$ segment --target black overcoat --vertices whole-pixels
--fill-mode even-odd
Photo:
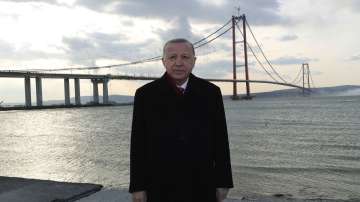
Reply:
[[[179,95],[165,73],[162,77],[141,87],[136,91],[134,105],[130,150],[130,181],[129,192],[146,191],[148,202],[216,202],[216,187],[223,187],[231,188],[233,186],[229,147],[226,121],[220,88],[209,82],[191,74],[184,95]]]

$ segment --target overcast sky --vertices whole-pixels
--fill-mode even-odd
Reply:
[[[206,0],[184,0],[180,1],[156,0],[42,0],[35,1],[27,0],[0,0],[0,70],[45,69],[110,65],[139,60],[161,55],[162,46],[165,41],[175,37],[184,37],[194,42],[206,36],[219,28],[234,15],[245,13],[248,21],[265,54],[279,74],[287,81],[293,81],[298,73],[302,63],[309,63],[315,86],[320,87],[351,84],[360,86],[360,43],[358,38],[360,34],[360,0]],[[197,50],[198,59],[193,73],[204,78],[232,78],[231,34],[230,32]],[[76,71],[72,73],[125,74],[150,75],[160,76],[164,70],[160,62],[153,62],[148,64],[90,71]],[[0,78],[0,102],[24,102],[24,79],[8,79]],[[44,99],[63,99],[63,81],[44,79],[43,84]],[[119,94],[132,95],[135,89],[145,82],[129,82],[111,81],[110,86],[110,94]],[[272,80],[260,66],[250,52],[249,56],[250,72],[250,79],[263,80]],[[276,85],[253,85],[252,91],[264,91],[280,89]],[[83,80],[81,90],[82,95],[91,95],[91,83]],[[249,43],[264,64],[264,60],[248,30]],[[222,88],[223,94],[231,94],[231,84],[219,84]],[[243,64],[242,45],[238,43],[238,63]],[[239,67],[238,78],[244,79],[243,67]],[[32,80],[33,100],[35,100],[35,82]],[[238,88],[243,92],[244,87],[241,83]],[[241,41],[241,34],[237,32],[238,40]],[[240,7],[240,12],[235,8]]]

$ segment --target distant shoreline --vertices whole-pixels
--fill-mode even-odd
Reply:
[[[47,109],[62,108],[70,108],[89,107],[112,106],[117,106],[132,105],[134,101],[134,96],[124,95],[109,95],[110,104],[93,104],[93,96],[81,96],[81,100],[87,104],[79,105],[72,104],[66,106],[63,100],[52,100],[44,101],[44,106],[38,106],[26,107],[21,103],[6,103],[0,100],[0,111],[17,110]],[[254,99],[269,98],[277,98],[282,97],[286,98],[295,97],[323,96],[360,96],[360,86],[354,85],[344,85],[340,86],[328,87],[316,88],[312,89],[311,94],[304,94],[298,89],[286,89],[267,92],[261,92],[251,93],[251,95]],[[231,99],[232,95],[223,95],[223,99]],[[75,98],[71,98],[71,103],[75,103]],[[238,96],[240,97],[244,97],[244,94],[239,93]],[[99,101],[103,97],[99,96]]]
[[[102,104],[91,104],[73,105],[53,105],[35,106],[28,107],[24,106],[11,106],[1,107],[0,105],[0,111],[4,111],[19,110],[37,110],[48,109],[67,108],[75,108],[94,107],[100,107],[119,106],[124,106],[133,105],[132,101],[128,103],[120,103]]]

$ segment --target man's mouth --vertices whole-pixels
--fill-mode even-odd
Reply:
[[[174,70],[175,73],[184,73],[186,71],[182,70]]]

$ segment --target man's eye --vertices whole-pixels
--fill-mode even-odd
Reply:
[[[176,56],[170,56],[169,59],[172,60],[176,59]]]
[[[186,55],[182,56],[183,59],[189,59],[190,57]]]

